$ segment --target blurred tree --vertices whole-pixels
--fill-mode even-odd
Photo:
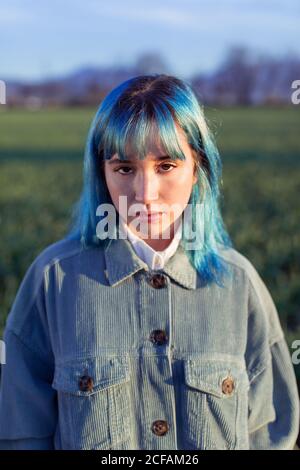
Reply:
[[[135,69],[138,75],[157,73],[168,73],[169,69],[168,65],[166,64],[165,60],[159,53],[155,52],[149,52],[141,55],[137,58],[135,65]]]
[[[256,72],[254,63],[251,54],[247,48],[240,46],[236,46],[230,49],[226,58],[219,70],[219,76],[221,80],[220,86],[231,92],[234,97],[234,102],[243,105],[247,105],[251,104],[251,99],[255,84]]]

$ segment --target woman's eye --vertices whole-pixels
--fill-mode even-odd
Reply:
[[[158,167],[164,171],[162,172],[167,172],[171,170],[172,168],[176,168],[176,165],[171,164],[167,163],[165,163],[159,166],[161,167]]]
[[[133,169],[131,167],[127,167],[123,166],[125,167],[120,167],[115,170],[117,172],[123,175],[126,175],[131,173],[129,172]]]

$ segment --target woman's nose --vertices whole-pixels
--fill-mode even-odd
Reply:
[[[134,183],[135,198],[137,202],[140,202],[145,204],[158,199],[158,183],[156,175],[152,172],[137,173]]]

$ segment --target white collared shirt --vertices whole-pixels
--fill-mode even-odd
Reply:
[[[148,265],[150,269],[162,269],[167,261],[176,251],[181,239],[182,233],[182,223],[181,221],[177,229],[171,242],[165,250],[161,251],[156,251],[151,247],[141,238],[136,235],[132,231],[120,216],[120,223],[123,228],[137,255]]]

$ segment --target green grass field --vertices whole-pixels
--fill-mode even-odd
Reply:
[[[206,113],[223,160],[223,196],[221,202],[225,222],[237,249],[251,260],[265,281],[275,301],[290,347],[293,340],[300,337],[300,206],[298,201],[300,193],[300,108],[295,106],[288,108],[226,109],[207,109]],[[33,111],[19,110],[9,110],[2,107],[0,114],[0,219],[1,226],[0,267],[0,338],[2,333],[6,317],[24,273],[37,254],[46,246],[64,236],[72,205],[78,198],[82,182],[82,160],[85,141],[90,122],[96,109],[74,109]],[[300,366],[295,366],[296,372],[300,378]]]

